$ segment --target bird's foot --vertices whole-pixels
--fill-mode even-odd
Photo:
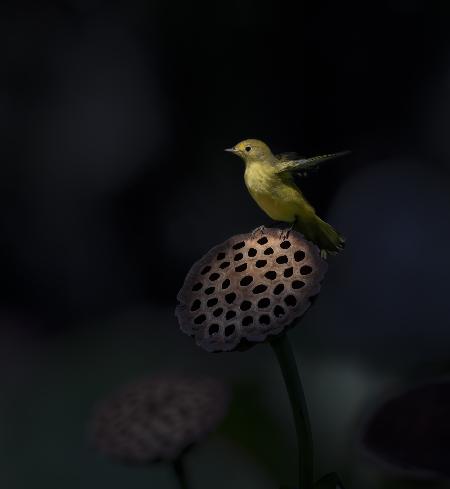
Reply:
[[[287,240],[296,223],[296,221],[294,221],[289,227],[280,231],[279,238],[282,241]]]
[[[256,238],[258,234],[265,234],[265,229],[266,229],[264,225],[263,225],[256,228],[252,231],[250,235],[251,235],[251,239],[255,239]]]
[[[291,231],[293,229],[290,227],[286,229],[280,231],[279,237],[280,241],[284,241],[288,239]]]

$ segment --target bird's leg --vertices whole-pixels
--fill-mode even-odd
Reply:
[[[328,254],[327,250],[321,249],[320,252],[321,258],[325,260],[327,259],[328,255]]]
[[[280,234],[280,240],[284,241],[285,240],[289,238],[289,235],[290,233],[294,228],[297,222],[297,216],[295,216],[295,219],[291,225],[286,229],[281,231]]]
[[[264,225],[261,225],[253,230],[250,234],[251,234],[251,239],[255,239],[258,234],[264,234],[266,229]]]

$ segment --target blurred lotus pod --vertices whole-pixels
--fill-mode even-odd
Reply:
[[[370,416],[364,427],[362,439],[364,452],[394,475],[399,476],[430,479],[450,479],[450,378],[445,378],[432,381],[404,389],[384,399]]]
[[[299,232],[291,231],[288,238],[280,239],[281,230],[271,228],[262,232],[236,235],[212,249],[192,266],[178,295],[176,314],[182,331],[194,337],[197,344],[208,351],[229,351],[263,341],[270,335],[278,335],[305,313],[311,304],[311,298],[319,294],[321,282],[327,269],[327,264],[321,257],[318,247],[304,238]]]
[[[161,375],[140,380],[126,385],[110,398],[101,402],[95,411],[91,428],[91,435],[94,446],[103,454],[116,461],[129,464],[144,465],[159,461],[174,461],[188,448],[202,439],[219,425],[226,413],[229,399],[228,390],[222,382],[209,378],[198,378],[176,375]]]

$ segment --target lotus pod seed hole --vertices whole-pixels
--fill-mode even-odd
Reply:
[[[265,260],[258,260],[256,263],[256,267],[259,268],[260,268],[264,267],[267,263],[267,261]]]
[[[241,260],[243,258],[243,254],[242,253],[238,253],[234,256],[234,260],[237,261]]]
[[[274,252],[273,248],[270,247],[268,248],[264,251],[265,256],[266,255],[270,255],[274,253]]]
[[[296,262],[302,261],[305,257],[305,253],[303,251],[299,250],[294,253],[294,258]]]
[[[215,281],[221,276],[218,273],[214,273],[210,275],[209,278],[211,281]]]
[[[226,302],[230,304],[233,303],[236,298],[236,294],[232,292],[226,295],[225,294],[225,298]]]
[[[199,309],[201,305],[201,301],[199,299],[195,299],[197,300],[194,300],[191,306],[191,311],[195,311]]]
[[[284,288],[284,285],[282,284],[278,284],[274,289],[273,293],[276,295],[282,294],[280,293],[283,292]]]
[[[211,287],[213,286],[209,287],[206,289],[205,290],[205,294],[209,295],[213,293],[215,291],[215,287]]]
[[[297,304],[297,300],[296,300],[295,296],[291,295],[289,295],[284,298],[284,302],[285,302],[287,306],[293,307]]]
[[[212,307],[216,305],[218,303],[218,299],[216,298],[212,298],[207,301],[207,305],[208,307]]]
[[[250,248],[248,252],[248,256],[251,257],[252,257],[256,256],[257,252],[258,251],[254,248]]]
[[[288,267],[290,268],[285,269],[283,274],[284,276],[284,277],[288,278],[292,276],[293,274],[293,267]]]
[[[263,314],[265,315],[260,316],[259,319],[260,324],[262,324],[269,325],[271,320],[269,315]]]
[[[237,250],[244,247],[245,246],[245,242],[243,241],[241,241],[233,245],[233,249],[236,250]]]
[[[286,255],[282,255],[276,258],[276,262],[279,264],[284,264],[288,262],[288,257]]]
[[[255,294],[259,294],[264,292],[266,291],[268,287],[266,285],[260,284],[253,289],[253,293]]]
[[[210,336],[212,336],[218,333],[220,328],[218,324],[213,324],[209,327],[208,332]]]
[[[226,320],[229,320],[235,317],[236,316],[236,312],[234,311],[228,311],[226,314]]]
[[[223,308],[219,308],[221,307],[218,308],[213,311],[213,315],[216,317],[219,317],[223,312]]]
[[[312,268],[310,267],[311,266],[305,265],[300,268],[300,273],[303,275],[307,275],[311,273],[312,272]]]
[[[224,262],[220,264],[219,268],[224,269],[228,267],[229,265],[230,267],[230,262],[226,261],[225,261]]]
[[[235,266],[235,271],[237,272],[241,272],[246,270],[247,269],[247,265],[248,264],[244,263],[240,265],[236,267]]]
[[[240,308],[242,311],[246,311],[250,309],[252,304],[251,303],[250,301],[245,300],[241,303]]]
[[[192,291],[199,291],[203,286],[203,284],[199,282],[197,283],[192,287]]]
[[[267,308],[270,304],[270,299],[268,298],[263,298],[258,301],[258,307],[261,308]]]
[[[263,245],[267,243],[268,241],[269,240],[265,237],[260,238],[257,242],[258,244]]]
[[[247,286],[253,281],[253,277],[251,276],[246,276],[241,279],[240,284],[242,286]]]
[[[229,279],[225,279],[222,284],[222,289],[225,289],[229,287],[231,282],[230,281]]]
[[[219,261],[224,259],[226,255],[225,253],[221,252],[220,254],[219,252],[216,258]]]
[[[276,272],[274,271],[269,271],[265,273],[265,277],[270,280],[274,280],[277,276]]]
[[[232,335],[235,331],[235,325],[232,324],[227,326],[224,331],[225,336],[228,337]]]
[[[284,241],[280,244],[280,246],[282,249],[286,249],[290,248],[291,244],[290,241],[286,241],[288,240]]]
[[[202,269],[201,274],[204,275],[210,271],[211,270],[211,266],[206,266]]]
[[[181,406],[178,408],[178,412],[181,417],[185,417],[189,415],[189,409],[183,406]]]
[[[205,314],[201,314],[194,319],[194,323],[197,324],[201,324],[206,320],[206,316]]]
[[[292,288],[295,289],[299,289],[301,288],[306,284],[302,281],[296,280],[292,282]]]
[[[167,426],[170,426],[173,422],[173,420],[169,413],[162,413],[159,418],[161,422]],[[168,444],[168,440],[163,443]]]
[[[253,323],[253,317],[251,316],[247,316],[242,319],[242,324],[244,327],[248,326]]]
[[[276,305],[273,312],[274,312],[275,317],[279,318],[285,314],[285,311],[283,307],[279,305]]]

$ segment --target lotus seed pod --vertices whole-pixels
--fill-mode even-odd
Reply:
[[[396,477],[401,476],[432,479],[450,479],[450,381],[447,377],[411,387],[393,395],[386,396],[371,414],[365,424],[362,439],[364,453]]]
[[[227,388],[220,381],[208,378],[194,378],[185,376],[167,375],[147,378],[126,385],[110,398],[101,402],[95,411],[91,428],[92,442],[99,452],[116,461],[136,465],[144,465],[158,461],[174,461],[188,448],[203,438],[217,427],[226,413],[229,397]]]
[[[270,335],[276,335],[282,332],[305,313],[311,304],[311,298],[319,294],[321,282],[327,269],[327,264],[321,257],[318,247],[304,238],[299,232],[291,231],[288,238],[280,239],[280,229],[266,229],[262,232],[237,235],[213,248],[192,266],[178,295],[176,314],[182,331],[193,337],[198,345],[208,351],[229,351],[263,341]]]

